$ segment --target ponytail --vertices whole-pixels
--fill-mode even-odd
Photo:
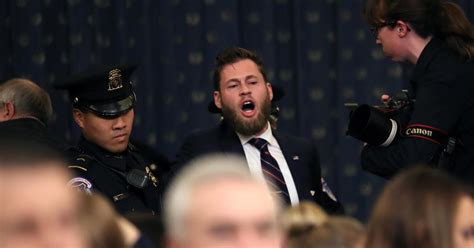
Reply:
[[[450,2],[444,2],[441,7],[442,7],[439,20],[438,27],[438,31],[437,35],[446,42],[447,46],[455,52],[462,58],[468,61],[474,60],[474,29],[466,16],[461,8],[457,4]]]

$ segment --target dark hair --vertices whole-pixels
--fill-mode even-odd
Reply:
[[[371,248],[383,247],[387,248],[408,247],[437,247],[444,248],[453,246],[453,239],[452,235],[453,223],[461,198],[465,196],[472,197],[470,190],[443,172],[423,166],[414,168],[401,173],[388,184],[377,201],[369,221],[366,247]]]
[[[214,90],[220,90],[220,74],[224,66],[235,63],[242,60],[246,59],[250,59],[257,65],[259,70],[262,74],[265,81],[268,82],[267,78],[263,63],[263,59],[255,53],[246,49],[238,47],[232,47],[226,49],[222,51],[216,56],[213,71],[213,82]]]
[[[93,194],[89,195],[85,194],[81,194],[81,198],[80,215],[82,227],[85,232],[86,238],[90,247],[93,248],[112,247],[119,248],[123,248],[127,247],[124,234],[122,232],[119,222],[119,216],[111,204],[103,195],[97,194]]]
[[[419,35],[424,38],[433,35],[445,41],[448,47],[464,59],[468,60],[472,60],[474,56],[474,29],[466,16],[460,7],[455,3],[438,0],[367,0],[363,14],[366,21],[369,25],[376,26],[386,22],[401,20],[410,24],[411,28]]]

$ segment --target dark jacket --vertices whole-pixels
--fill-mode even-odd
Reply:
[[[2,122],[0,122],[0,136],[2,139],[25,140],[31,141],[39,144],[44,145],[61,153],[65,153],[71,146],[64,141],[53,135],[49,132],[45,124],[35,118],[31,118],[25,117]]]
[[[132,212],[143,212],[160,213],[161,209],[161,189],[162,178],[153,173],[153,167],[152,163],[147,161],[133,145],[129,145],[126,151],[120,154],[112,154],[82,137],[77,148],[71,151],[69,168],[74,171],[76,176],[69,182],[70,186],[86,192],[93,191],[99,192],[112,202],[119,213],[124,214]],[[126,177],[132,169],[136,169],[147,175],[150,179],[147,185],[143,188],[139,188],[130,184]]]
[[[410,84],[415,101],[407,123],[402,124],[401,134],[387,147],[368,145],[363,149],[361,156],[362,167],[366,170],[389,179],[401,169],[413,164],[429,164],[437,167],[442,151],[446,146],[446,142],[440,142],[425,135],[407,135],[407,127],[419,127],[445,134],[456,139],[456,145],[453,153],[449,157],[449,163],[444,169],[463,181],[474,184],[474,98],[472,94],[474,90],[474,64],[470,62],[464,62],[438,39],[433,38],[423,50],[414,69]]]
[[[273,130],[273,134],[277,140],[291,172],[297,191],[300,201],[307,200],[316,202],[324,207],[329,213],[342,213],[343,211],[341,204],[330,199],[327,194],[322,191],[320,163],[317,150],[315,145],[305,139],[283,134]],[[186,138],[177,155],[177,167],[181,167],[191,160],[199,156],[207,154],[216,153],[245,155],[241,142],[236,133],[223,121],[218,127],[195,132]]]

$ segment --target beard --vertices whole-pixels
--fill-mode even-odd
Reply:
[[[226,122],[237,132],[243,135],[247,136],[251,136],[260,133],[266,126],[270,116],[271,110],[271,101],[267,96],[263,102],[262,101],[262,106],[257,116],[253,119],[248,120],[240,115],[239,111],[231,108],[224,104],[222,106],[222,114]]]

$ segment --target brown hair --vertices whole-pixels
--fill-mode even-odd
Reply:
[[[433,35],[445,41],[448,47],[456,53],[462,58],[468,60],[472,60],[474,55],[474,30],[471,24],[461,8],[455,3],[438,0],[367,0],[363,14],[365,19],[369,25],[377,26],[385,22],[401,20],[409,23],[412,29],[423,38]]]
[[[285,210],[281,218],[281,225],[285,233],[289,234],[290,237],[294,233],[299,233],[305,230],[322,225],[329,217],[325,211],[319,206],[311,202],[304,201],[299,204],[295,206],[289,208]]]
[[[216,56],[213,71],[213,86],[216,91],[220,90],[220,74],[224,66],[235,63],[242,60],[246,59],[250,59],[257,65],[259,70],[262,74],[266,83],[268,81],[267,78],[263,63],[263,59],[255,53],[249,50],[243,48],[237,47],[232,47],[226,49],[222,51]]]
[[[119,216],[112,206],[105,198],[100,195],[96,194],[89,195],[83,194],[81,208],[80,212],[82,225],[87,239],[91,248],[113,247],[120,248],[125,248],[126,245],[124,236],[118,222]]]
[[[377,201],[368,225],[368,230],[366,247],[370,248],[427,247],[432,248],[436,247],[445,248],[452,247],[453,243],[452,233],[454,217],[458,207],[459,201],[464,195],[469,195],[469,191],[449,176],[438,170],[422,167],[417,167],[402,173],[391,181],[386,187]]]
[[[327,215],[321,207],[311,202],[303,202],[298,205],[290,208],[285,211],[281,219],[281,225],[286,236],[285,247],[290,248],[305,248],[316,247],[320,248],[331,247],[360,247],[365,236],[365,229],[363,225],[355,219],[347,217],[334,217]]]

